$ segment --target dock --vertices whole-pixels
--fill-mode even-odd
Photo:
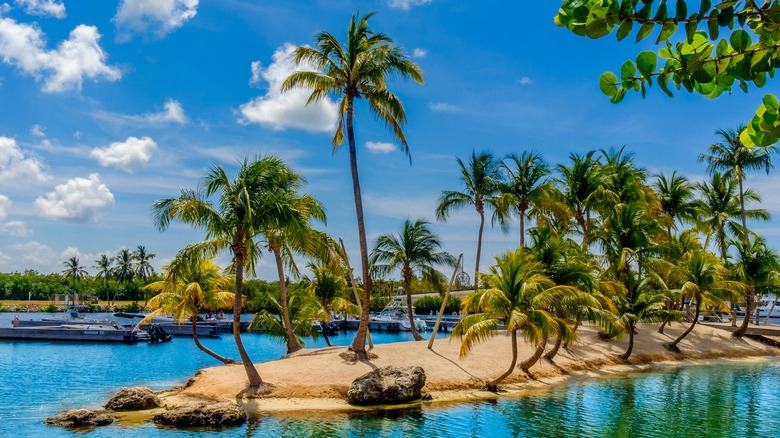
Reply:
[[[748,335],[765,336],[776,337],[780,338],[780,326],[776,325],[758,325],[750,324],[746,333]],[[730,322],[701,322],[700,324],[732,332],[736,330],[741,325],[741,321],[737,321],[737,326],[733,327]]]
[[[96,327],[88,326],[73,328],[58,326],[49,326],[47,327],[22,327],[0,328],[0,339],[32,341],[64,341],[87,342],[118,342],[132,344],[138,342],[139,338],[137,333],[130,329],[110,329],[100,326]]]

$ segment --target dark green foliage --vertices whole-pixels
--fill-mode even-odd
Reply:
[[[419,315],[429,315],[432,310],[434,315],[437,315],[441,307],[443,298],[440,296],[427,296],[417,299],[413,304],[415,309],[415,313]],[[448,300],[447,305],[445,308],[445,316],[454,312],[460,311],[461,303],[461,299],[455,296],[450,296]]]
[[[376,294],[371,296],[370,303],[370,312],[379,312],[389,303],[390,299],[389,297]]]

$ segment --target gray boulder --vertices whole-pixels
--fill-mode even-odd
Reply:
[[[106,409],[117,411],[133,411],[151,409],[160,407],[162,404],[158,396],[153,393],[149,388],[143,387],[135,387],[131,388],[124,388],[111,398],[105,406]]]
[[[221,402],[219,403],[192,403],[181,405],[166,411],[158,414],[153,417],[154,422],[160,424],[182,427],[205,426],[234,426],[242,424],[247,421],[247,414],[241,407],[234,403],[230,402]]]
[[[82,427],[101,426],[110,424],[116,419],[116,415],[110,412],[104,411],[93,411],[86,409],[71,409],[59,413],[45,420],[43,424],[65,427]]]
[[[400,403],[421,398],[421,388],[425,385],[426,379],[424,370],[418,366],[399,368],[389,366],[374,370],[354,380],[349,389],[347,395],[349,403],[357,405],[390,404]]]

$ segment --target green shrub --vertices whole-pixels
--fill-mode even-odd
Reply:
[[[414,302],[415,313],[419,315],[429,315],[433,311],[434,316],[440,311],[443,297],[439,296],[426,296],[420,298]],[[450,296],[448,300],[447,305],[445,308],[445,316],[456,311],[460,312],[461,301],[459,297],[454,296]]]
[[[370,299],[370,312],[379,312],[390,302],[390,298],[385,296],[379,295],[372,295]]]
[[[60,308],[52,303],[50,303],[50,304],[42,309],[40,309],[44,312],[51,313],[55,313],[60,311]]]
[[[126,312],[133,313],[138,312],[140,308],[136,300],[130,304],[126,306],[125,307],[123,311]]]
[[[97,308],[97,305],[93,303],[90,303],[87,311],[90,312],[96,312]]]

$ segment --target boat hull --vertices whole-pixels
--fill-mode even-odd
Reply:
[[[65,328],[61,326],[50,326],[48,327],[24,327],[0,328],[0,339],[30,341],[59,341],[124,343],[133,344],[138,342],[138,334],[130,330],[113,330],[94,328]]]

